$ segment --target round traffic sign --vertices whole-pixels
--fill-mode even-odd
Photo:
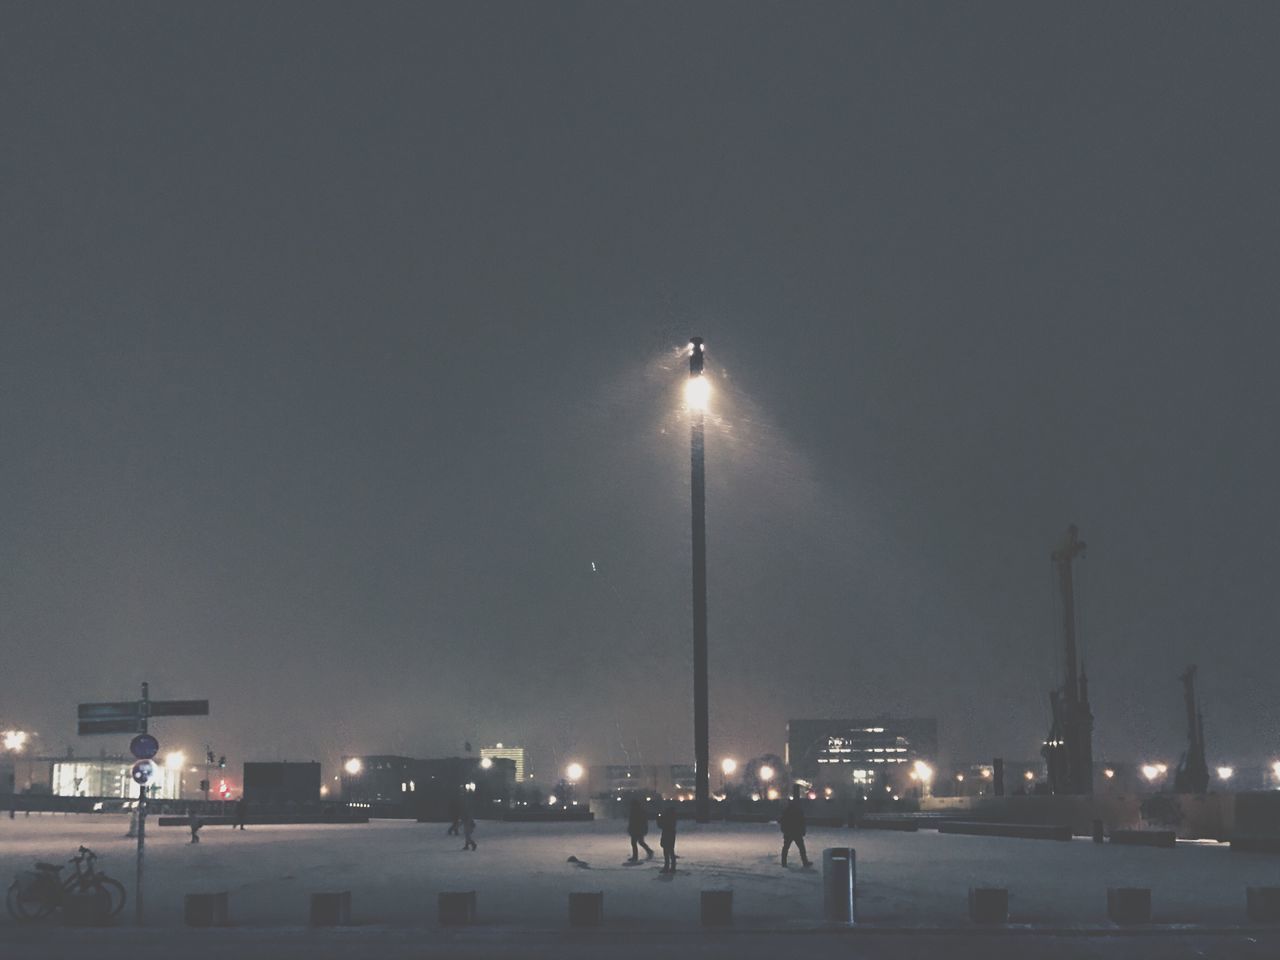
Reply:
[[[155,763],[149,759],[140,759],[133,766],[131,772],[132,779],[138,784],[143,785],[148,784],[155,774],[157,768]]]
[[[130,753],[136,758],[144,760],[149,760],[157,755],[159,748],[158,740],[150,734],[145,733],[135,736],[130,742]]]

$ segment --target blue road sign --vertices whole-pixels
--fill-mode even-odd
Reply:
[[[157,755],[159,748],[158,740],[150,734],[144,733],[134,737],[130,744],[130,753],[136,758],[142,760],[149,760]]]

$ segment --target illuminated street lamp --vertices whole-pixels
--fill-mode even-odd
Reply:
[[[727,779],[735,773],[738,765],[736,760],[732,758],[724,758],[721,763],[722,777],[722,793],[727,792]]]
[[[574,784],[581,780],[584,774],[584,767],[579,762],[572,762],[567,765],[565,772],[567,781],[571,784]]]
[[[480,761],[479,765],[483,769],[487,770],[493,767],[493,759],[489,757],[483,757]]]
[[[29,737],[27,732],[19,730],[7,730],[0,734],[0,743],[5,751],[15,754],[21,753],[28,741]],[[13,794],[14,798],[11,803],[9,814],[10,819],[14,819],[16,815],[16,797],[18,790],[16,771],[17,766],[15,761],[14,768],[15,773],[14,777]],[[31,778],[29,772],[27,780]]]
[[[360,774],[363,768],[363,765],[360,759],[356,757],[352,757],[345,762],[344,767],[345,772],[352,776],[356,776]]]
[[[1160,775],[1161,771],[1157,765],[1149,764],[1144,764],[1141,768],[1141,772],[1148,782],[1154,782]]]
[[[1216,772],[1219,779],[1225,782],[1230,780],[1234,773],[1233,767],[1224,765],[1216,767]]]
[[[710,819],[707,618],[706,573],[704,420],[709,400],[710,385],[704,374],[703,338],[695,336],[690,339],[689,378],[685,387],[685,399],[690,415],[692,571],[695,764],[695,818],[698,823],[707,823]]]

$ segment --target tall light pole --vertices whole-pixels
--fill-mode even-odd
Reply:
[[[709,388],[704,376],[703,339],[694,335],[690,340],[689,382],[686,386],[686,398],[691,420],[692,583],[694,648],[694,722],[695,744],[695,816],[698,823],[710,822],[708,679],[706,575],[704,420]]]

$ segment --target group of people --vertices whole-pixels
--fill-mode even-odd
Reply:
[[[793,796],[779,818],[783,841],[780,862],[785,868],[791,847],[795,844],[804,868],[811,867],[804,841],[807,828],[804,810],[800,800],[800,792],[798,787],[793,790]],[[631,845],[631,857],[627,862],[632,864],[639,863],[639,850],[644,849],[647,859],[653,859],[654,853],[645,841],[648,831],[648,814],[640,799],[634,799],[629,810],[628,823],[628,833]],[[655,821],[660,830],[660,844],[664,857],[664,866],[659,873],[670,874],[675,873],[677,857],[675,850],[677,823],[677,814],[674,806],[670,806],[656,816]]]
[[[475,821],[468,807],[462,803],[460,799],[455,798],[450,801],[450,810],[451,824],[447,831],[447,835],[458,836],[461,829],[464,836],[464,842],[463,851],[477,851],[477,845],[474,839]]]

